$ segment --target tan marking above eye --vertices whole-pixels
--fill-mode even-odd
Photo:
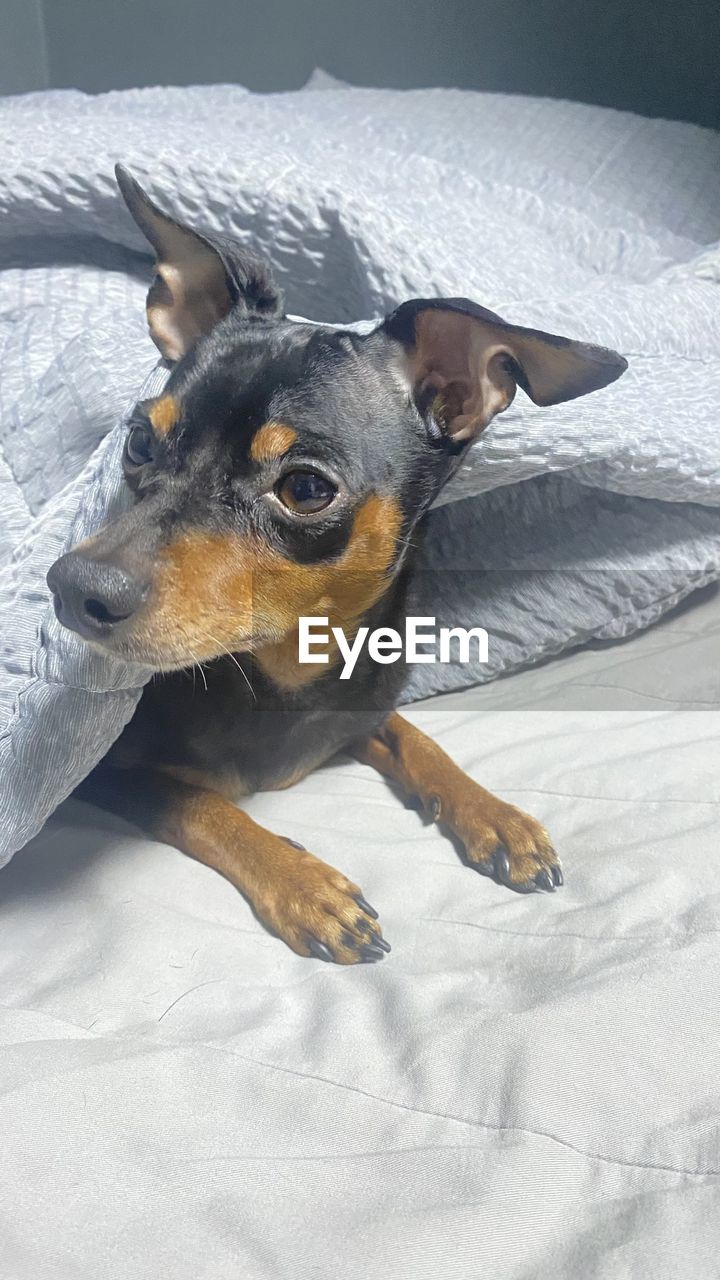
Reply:
[[[260,463],[276,460],[284,456],[297,440],[297,433],[293,428],[286,424],[275,422],[267,422],[258,429],[253,437],[250,447],[250,455],[253,461]]]
[[[148,414],[150,422],[158,435],[163,436],[167,435],[177,423],[180,417],[181,408],[179,402],[174,396],[167,394],[155,402],[151,407]]]

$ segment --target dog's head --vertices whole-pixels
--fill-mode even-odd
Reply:
[[[613,351],[511,324],[463,298],[406,301],[368,334],[287,320],[268,266],[233,240],[202,235],[165,215],[122,168],[117,178],[128,208],[157,253],[156,274],[146,300],[150,334],[172,370],[161,397],[138,404],[129,422],[123,466],[136,501],[128,512],[57,561],[47,575],[60,622],[120,657],[167,670],[238,651],[277,652],[295,635],[299,615],[326,616],[349,630],[388,589],[405,558],[409,535],[467,449],[494,416],[509,405],[519,384],[536,404],[549,405],[588,393],[615,380],[627,364]]]

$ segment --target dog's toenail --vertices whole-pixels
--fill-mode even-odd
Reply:
[[[329,947],[313,937],[309,939],[308,946],[313,956],[326,962],[334,962],[335,958]]]
[[[495,856],[494,862],[495,864],[495,872],[497,877],[500,882],[506,885],[510,884],[510,864],[508,856],[504,851],[499,851]]]
[[[551,875],[547,869],[544,869],[535,876],[535,882],[538,886],[540,888],[549,892],[555,892],[555,884]]]
[[[377,920],[378,918],[378,912],[360,895],[356,895],[354,899],[358,906],[369,915],[372,919]]]
[[[384,951],[374,944],[362,946],[360,953],[361,959],[365,962],[374,962],[384,958]]]

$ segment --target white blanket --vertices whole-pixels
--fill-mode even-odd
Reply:
[[[0,1272],[11,1280],[328,1280],[359,1274],[406,1280],[537,1280],[711,1280],[720,1259],[720,950],[717,835],[720,800],[720,595],[715,594],[621,645],[585,650],[468,693],[418,704],[407,712],[478,779],[547,822],[564,862],[566,886],[557,894],[519,897],[462,867],[448,841],[400,803],[380,777],[358,763],[344,762],[312,775],[293,790],[248,800],[253,817],[305,844],[355,878],[377,908],[394,951],[381,964],[346,970],[299,958],[265,933],[239,895],[215,873],[87,806],[70,801],[0,877]]]

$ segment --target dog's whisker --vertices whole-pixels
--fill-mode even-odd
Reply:
[[[249,689],[254,701],[258,701],[251,682],[247,674],[235,655],[217,638],[206,632],[205,634],[208,640],[218,645],[227,656],[232,660],[243,677]]]
[[[204,668],[202,662],[188,644],[188,652],[193,660],[191,669],[193,677],[193,692],[195,691],[196,681],[196,670],[199,670],[204,686],[206,694],[208,691],[208,686]],[[185,628],[178,628],[183,633]],[[183,637],[187,643],[186,636],[183,634]]]
[[[404,538],[400,537],[397,540],[398,544],[410,548],[417,549],[418,543],[412,540],[410,536]]]

